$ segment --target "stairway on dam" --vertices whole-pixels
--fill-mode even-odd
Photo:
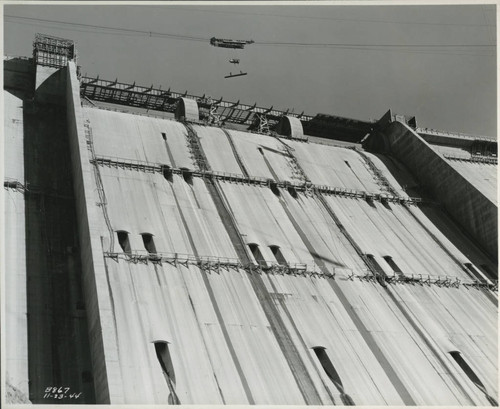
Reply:
[[[44,398],[44,388],[66,381],[71,388],[84,392],[79,403],[144,404],[420,405],[496,405],[498,382],[496,261],[457,226],[447,212],[429,197],[417,200],[407,192],[421,184],[407,167],[393,156],[383,153],[302,141],[102,109],[81,104],[76,67],[71,62],[53,78],[64,98],[57,103],[35,99],[33,103],[11,95],[6,98],[12,148],[25,165],[22,174],[12,165],[11,179],[22,179],[30,194],[8,189],[13,215],[18,204],[26,207],[8,227],[18,243],[26,236],[27,308],[17,304],[17,317],[27,310],[27,374],[19,363],[14,377],[31,380],[24,388],[33,403],[55,403]],[[22,288],[22,277],[10,280],[11,289]],[[22,131],[19,122],[20,101],[24,101]]]

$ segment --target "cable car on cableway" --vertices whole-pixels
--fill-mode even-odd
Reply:
[[[245,45],[254,43],[254,41],[252,40],[241,40],[223,39],[212,37],[210,40],[210,44],[216,47],[227,48],[238,49],[242,49],[246,46]]]
[[[244,49],[245,45],[254,43],[254,40],[240,40],[224,39],[213,37],[209,40],[211,45],[217,47],[229,49],[233,51],[227,50],[228,56],[228,62],[234,65],[240,65],[240,59],[239,57],[241,52],[240,50]],[[223,78],[231,78],[245,76],[248,74],[240,70],[240,73],[234,74],[231,72]]]

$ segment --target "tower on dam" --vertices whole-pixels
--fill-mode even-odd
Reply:
[[[5,396],[8,403],[369,405],[498,405],[497,284],[497,142],[491,138],[420,128],[415,118],[387,112],[379,121],[364,121],[324,114],[297,114],[264,107],[82,76],[73,41],[37,34],[31,58],[4,57],[5,213]]]

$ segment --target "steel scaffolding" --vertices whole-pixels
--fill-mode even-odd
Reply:
[[[74,41],[37,33],[33,45],[33,57],[35,65],[39,65],[60,68],[65,67],[70,60],[76,60],[76,55]]]

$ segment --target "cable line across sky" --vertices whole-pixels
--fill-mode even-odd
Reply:
[[[189,9],[177,7],[169,6],[169,9],[182,10],[180,11],[223,14],[245,16],[254,16],[275,17],[293,19],[323,20],[327,21],[351,22],[373,23],[380,24],[399,24],[406,25],[441,26],[470,27],[495,27],[495,24],[490,24],[485,20],[485,24],[463,23],[437,22],[411,21],[381,20],[361,18],[346,18],[317,16],[307,16],[303,15],[297,16],[272,13],[237,12],[222,10],[198,9],[191,7]]]
[[[353,43],[332,43],[310,42],[296,42],[255,40],[254,45],[259,46],[318,48],[383,51],[411,52],[413,49],[418,53],[433,53],[457,55],[465,55],[492,56],[493,54],[479,54],[463,53],[472,50],[483,51],[491,51],[497,46],[493,44],[375,44]],[[180,40],[198,42],[209,42],[210,38],[181,34],[132,29],[63,21],[10,15],[4,15],[7,22],[24,24],[28,22],[32,23],[38,23],[44,25],[57,26],[61,29],[79,31],[86,31],[104,34],[111,34],[132,35],[145,37],[164,38],[175,40]]]

